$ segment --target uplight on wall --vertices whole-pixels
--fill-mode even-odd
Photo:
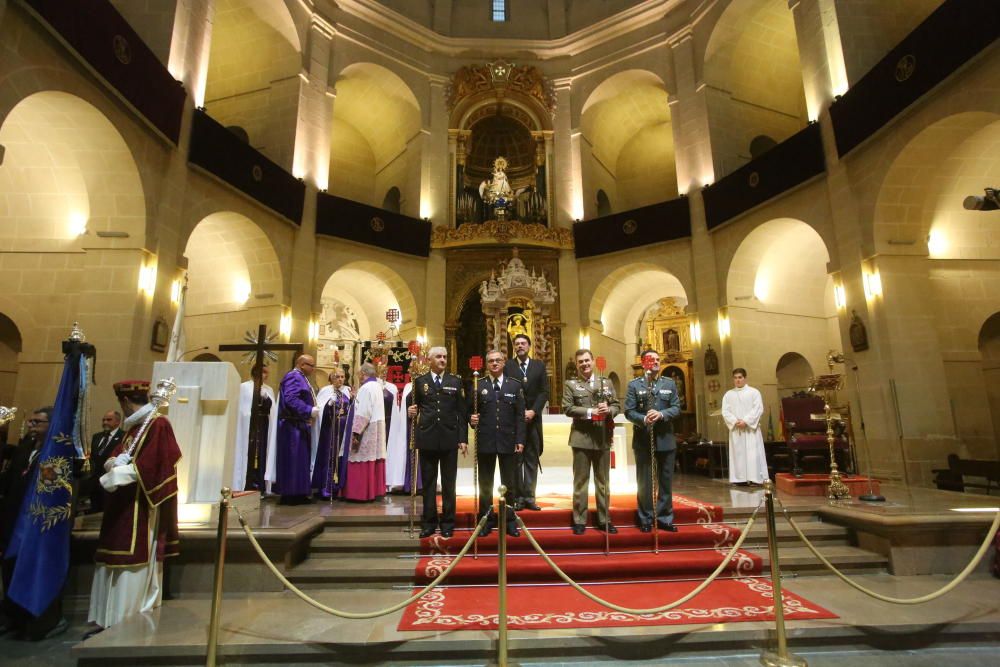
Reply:
[[[755,278],[753,292],[754,297],[759,301],[763,302],[767,299],[769,283],[767,276],[764,272],[758,272]]]
[[[863,283],[866,300],[869,302],[882,295],[882,286],[879,273],[876,269],[875,271],[863,271]]]
[[[589,349],[591,344],[590,339],[590,335],[585,331],[581,331],[579,335],[579,347],[582,349]]]
[[[171,282],[171,302],[174,306],[179,305],[181,296],[182,286],[182,282],[179,278]]]
[[[72,236],[78,236],[86,234],[88,218],[85,214],[78,212],[74,212],[69,217],[69,231]]]
[[[243,278],[239,278],[234,281],[233,288],[233,302],[240,304],[245,304],[251,296],[251,286],[248,280]]]
[[[724,340],[730,337],[731,333],[731,325],[730,320],[726,314],[720,313],[718,316],[718,331],[720,339]]]
[[[319,323],[314,320],[310,320],[308,327],[308,337],[311,342],[318,340],[319,332]]]
[[[292,317],[290,312],[286,312],[281,315],[279,326],[279,334],[286,340],[291,336],[292,328]]]
[[[846,290],[842,284],[834,284],[834,295],[835,307],[839,310],[846,308]]]
[[[928,237],[927,242],[928,252],[931,257],[940,257],[944,255],[948,248],[948,238],[942,229],[932,229]]]
[[[156,284],[157,268],[155,263],[150,263],[141,267],[139,272],[138,287],[139,291],[146,294],[147,297],[152,297],[155,291]]]
[[[699,321],[694,321],[689,324],[689,329],[690,337],[692,344],[700,344],[701,340],[701,329]]]

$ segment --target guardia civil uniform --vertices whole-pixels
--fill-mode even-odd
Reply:
[[[632,380],[628,385],[625,403],[625,416],[633,425],[633,437],[632,444],[636,462],[638,517],[638,523],[643,532],[651,530],[654,519],[652,511],[650,456],[650,433],[644,421],[645,416],[650,409],[660,411],[661,419],[652,425],[655,449],[658,496],[655,520],[661,528],[672,529],[673,519],[671,484],[676,452],[676,443],[672,422],[681,414],[681,406],[674,380],[667,377],[660,377],[651,384],[643,377]]]

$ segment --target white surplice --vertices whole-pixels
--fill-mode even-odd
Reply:
[[[386,472],[386,484],[389,489],[405,486],[408,444],[407,435],[408,417],[406,413],[406,403],[412,388],[412,383],[407,383],[403,388],[401,401],[394,402],[388,437]]]
[[[763,483],[768,477],[763,436],[760,423],[764,410],[761,394],[756,388],[745,386],[729,390],[724,396],[722,404],[722,415],[729,430],[729,472],[730,482],[748,482]],[[746,427],[735,427],[738,420],[745,422]]]
[[[240,384],[239,406],[237,418],[232,489],[241,491],[245,488],[248,456],[249,434],[251,416],[254,382],[250,380]],[[275,459],[276,455],[276,440],[278,409],[277,401],[273,390],[269,385],[261,384],[261,396],[266,396],[271,400],[266,451],[265,474],[265,481],[272,482],[276,479]]]
[[[386,458],[385,402],[382,383],[375,381],[363,383],[357,393],[354,404],[354,419],[351,432],[361,434],[358,450],[351,449],[348,458],[350,463],[359,463]]]

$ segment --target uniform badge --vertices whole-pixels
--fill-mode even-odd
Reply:
[[[430,388],[428,383],[424,383],[423,386],[423,392],[426,393],[429,391],[429,387]]]
[[[484,396],[488,395],[488,389],[484,388],[483,390],[482,388],[481,394]]]

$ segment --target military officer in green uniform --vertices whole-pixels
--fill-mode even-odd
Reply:
[[[650,432],[652,427],[655,452],[658,495],[656,506],[655,522],[658,528],[674,532],[671,484],[676,452],[676,443],[672,422],[681,414],[681,405],[676,386],[673,380],[667,377],[657,377],[659,366],[659,354],[653,350],[647,350],[642,354],[643,366],[649,369],[645,376],[634,379],[628,385],[625,403],[625,416],[633,425],[633,437],[632,444],[636,462],[638,518],[638,524],[641,532],[650,532],[653,527]]]
[[[594,475],[597,512],[595,527],[603,530],[606,526],[609,533],[617,533],[616,527],[610,523],[609,510],[609,490],[610,454],[612,443],[612,432],[608,426],[621,409],[612,383],[606,378],[594,376],[594,357],[589,349],[576,350],[575,356],[578,378],[565,380],[562,403],[563,413],[573,419],[570,433],[569,444],[572,449],[573,482],[573,533],[579,535],[585,533],[588,511],[588,489],[591,469]]]
[[[421,477],[423,485],[423,505],[421,538],[430,537],[439,527],[442,537],[452,537],[455,525],[457,460],[458,452],[467,453],[468,422],[463,383],[459,376],[445,372],[447,365],[447,350],[443,347],[432,347],[428,353],[430,371],[414,380],[407,415],[417,418],[414,439],[419,455]],[[439,469],[441,477],[442,504],[440,518],[437,511],[436,492]]]

